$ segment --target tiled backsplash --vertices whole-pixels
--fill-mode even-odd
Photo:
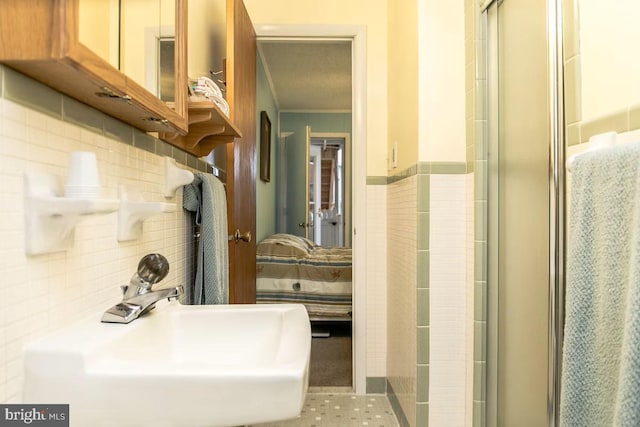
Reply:
[[[473,246],[473,173],[468,173],[464,163],[435,163],[421,162],[389,179],[387,187],[387,317],[387,376],[389,383],[389,397],[402,425],[415,426],[443,424],[461,426],[470,424],[473,375],[473,303],[474,299],[472,262]]]
[[[367,301],[366,333],[367,339],[367,364],[366,371],[367,377],[386,377],[387,348],[387,291],[386,286],[387,280],[387,263],[380,260],[387,260],[387,187],[383,185],[367,185],[367,263],[366,267]]]
[[[64,122],[76,124],[78,128],[82,128],[116,141],[162,156],[174,157],[178,162],[197,170],[205,172],[209,171],[207,163],[164,142],[117,120],[64,95],[9,68],[0,65],[0,97]]]
[[[471,401],[471,406],[468,410],[467,417],[471,416],[471,426],[480,427],[484,425],[486,365],[485,343],[486,339],[486,287],[485,264],[487,249],[485,220],[487,215],[487,142],[484,138],[488,128],[486,110],[487,76],[487,51],[488,47],[486,18],[480,15],[479,4],[473,0],[466,0],[468,4],[467,15],[467,40],[475,49],[468,51],[467,108],[467,115],[470,122],[467,134],[468,145],[473,147],[473,176],[468,189],[472,209],[471,216],[474,222],[471,233],[468,262],[472,270],[469,279],[473,284],[473,336],[473,358],[471,370],[473,377],[473,389],[467,399]]]
[[[0,278],[0,402],[20,402],[21,396],[24,346],[37,337],[88,315],[99,313],[120,300],[120,285],[128,283],[141,257],[150,252],[160,252],[168,258],[172,269],[161,286],[174,286],[185,282],[187,260],[185,256],[186,223],[182,208],[182,191],[178,190],[176,197],[166,200],[162,194],[164,154],[175,157],[182,163],[202,170],[206,170],[206,164],[166,144],[45,87],[5,67],[0,67],[0,156]],[[117,213],[86,217],[76,228],[74,245],[67,251],[35,256],[25,255],[24,190],[24,175],[26,171],[42,171],[58,176],[62,183],[66,175],[69,153],[78,150],[96,152],[103,196],[117,198],[117,185],[122,184],[140,190],[145,200],[175,202],[177,206],[176,212],[157,215],[143,222],[143,236],[140,240],[118,243],[117,238]]]
[[[388,235],[387,250],[388,255],[387,292],[387,326],[389,333],[387,339],[387,377],[394,393],[390,398],[397,400],[410,426],[414,426],[416,418],[417,348],[416,320],[417,306],[416,290],[417,284],[417,232],[418,176],[414,175],[388,185],[387,230]]]
[[[473,326],[467,314],[473,307],[470,301],[467,281],[469,278],[465,267],[467,263],[468,216],[467,207],[467,175],[430,175],[430,218],[429,327],[430,334],[429,369],[429,425],[465,426],[467,416],[466,411],[467,388],[473,378],[468,376],[467,367],[472,354],[466,338],[473,333]]]
[[[640,129],[640,105],[633,105],[623,110],[589,121],[582,121],[567,125],[567,146],[571,146],[588,142],[590,137],[603,133],[613,131],[619,133],[623,133]]]

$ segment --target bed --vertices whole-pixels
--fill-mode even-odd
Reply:
[[[300,303],[306,306],[309,316],[313,320],[350,320],[352,312],[352,248],[331,248],[319,246],[307,239],[289,234],[275,234],[261,241],[257,246],[257,264],[256,297],[257,303]]]

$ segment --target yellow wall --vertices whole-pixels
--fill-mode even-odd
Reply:
[[[416,0],[408,1],[388,1],[388,32],[389,36],[388,57],[388,113],[389,121],[388,126],[387,153],[391,152],[392,145],[397,142],[398,168],[388,172],[392,174],[404,170],[417,162],[418,158],[418,29],[417,6]]]
[[[581,79],[582,119],[586,121],[591,120],[626,109],[640,101],[640,59],[637,54],[637,44],[640,37],[640,29],[637,24],[637,20],[640,15],[640,3],[636,0],[618,0],[614,2],[591,1],[579,1],[579,46],[581,57]]]
[[[419,134],[418,161],[441,162],[466,162],[465,115],[465,30],[464,1],[418,0],[419,62]]]
[[[296,1],[284,0],[243,0],[248,12],[254,24],[333,24],[362,25],[366,27],[367,46],[366,51],[367,63],[366,67],[367,79],[366,93],[367,125],[367,175],[383,176],[387,174],[386,160],[387,112],[387,0],[327,0],[320,2],[313,0],[300,0]]]
[[[309,0],[293,2],[285,0],[245,0],[245,4],[254,24],[340,24],[367,25],[367,175],[386,175],[403,170],[419,161],[466,161],[465,134],[465,109],[464,0],[443,2],[436,0],[375,1],[357,0],[347,2],[332,0],[321,3]],[[398,169],[389,170],[388,159],[394,142],[398,143]]]
[[[150,4],[148,0],[126,0],[121,3],[121,27],[122,37],[120,51],[121,69],[127,76],[146,88],[146,78],[147,52],[148,32],[153,31],[160,35],[164,35],[161,30],[172,28],[170,33],[165,35],[174,36],[175,16],[175,2],[171,0],[158,0]],[[155,88],[147,88],[155,93]]]
[[[463,1],[413,0],[400,2],[389,2],[388,25],[389,43],[388,82],[389,114],[387,152],[390,153],[394,142],[398,143],[398,169],[390,170],[390,174],[403,170],[419,161],[440,162],[466,162],[465,111],[465,22]]]

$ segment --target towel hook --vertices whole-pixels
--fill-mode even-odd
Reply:
[[[194,179],[194,174],[187,170],[178,167],[175,159],[165,156],[164,174],[164,189],[163,191],[164,197],[169,198],[174,197],[176,190],[180,187],[191,183]]]

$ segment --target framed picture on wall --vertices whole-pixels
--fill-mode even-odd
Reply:
[[[260,179],[268,183],[270,180],[270,162],[271,140],[271,123],[266,111],[261,111],[260,116]]]

